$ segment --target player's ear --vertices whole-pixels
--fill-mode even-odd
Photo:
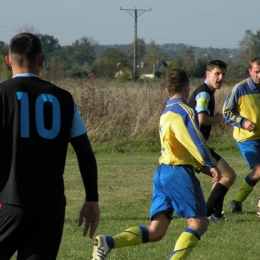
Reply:
[[[11,66],[10,56],[8,55],[5,56],[5,61],[8,66],[11,67],[12,65]]]

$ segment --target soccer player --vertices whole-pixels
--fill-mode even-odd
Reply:
[[[223,108],[224,119],[233,127],[233,136],[245,161],[252,170],[245,178],[241,186],[234,199],[230,205],[231,213],[242,213],[242,204],[253,190],[260,178],[260,107],[259,103],[260,97],[260,57],[256,57],[250,61],[249,70],[250,77],[236,84],[228,95]]]
[[[38,77],[44,58],[40,41],[35,35],[28,33],[20,33],[11,39],[9,47],[9,54],[4,58],[12,70],[13,78],[0,83],[0,155],[1,159],[0,166],[0,259],[5,260],[10,259],[15,252],[17,252],[17,259],[42,259],[55,260],[58,252],[62,236],[66,202],[64,192],[63,176],[68,144],[71,143],[77,155],[78,162],[86,193],[86,197],[79,214],[79,227],[85,221],[83,235],[87,234],[88,230],[91,239],[99,223],[100,215],[98,201],[97,170],[96,160],[86,133],[87,131],[80,116],[75,103],[70,93]]]
[[[186,102],[189,94],[189,78],[183,70],[175,69],[168,73],[166,80],[166,89],[170,98],[161,116],[159,129],[161,144],[161,156],[159,159],[159,165],[154,174],[152,201],[150,212],[151,221],[149,226],[134,226],[113,235],[100,235],[95,237],[92,260],[102,260],[106,258],[111,249],[137,245],[144,243],[158,241],[163,238],[170,224],[174,210],[178,215],[187,219],[188,227],[183,232],[178,239],[173,250],[169,256],[168,260],[181,259],[186,259],[192,250],[197,244],[203,234],[207,230],[208,224],[206,214],[206,205],[199,181],[195,174],[194,167],[202,167],[206,165],[209,168],[215,182],[217,181],[220,176],[215,160],[211,155],[204,138],[199,129],[196,115],[194,110],[188,106]],[[152,256],[147,256],[147,259],[152,259]]]
[[[226,64],[220,60],[211,60],[207,66],[206,73],[206,77],[204,83],[195,89],[191,95],[188,102],[191,107],[195,108],[198,114],[200,129],[206,140],[210,139],[211,125],[221,123],[224,119],[222,114],[218,113],[215,114],[215,99],[214,97],[215,91],[221,88],[224,82],[227,68]],[[222,212],[223,208],[224,198],[227,192],[230,187],[234,182],[236,178],[236,175],[234,171],[224,159],[212,149],[210,149],[211,154],[215,159],[217,161],[217,165],[220,170],[221,174],[221,178],[218,182],[213,184],[211,192],[209,197],[207,201],[207,214],[210,223],[215,224],[215,220],[214,216],[218,219],[227,220]],[[204,167],[205,168],[200,170],[209,176],[211,176],[210,171]]]

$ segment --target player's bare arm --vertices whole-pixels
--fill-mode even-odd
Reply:
[[[198,116],[199,124],[202,125],[211,125],[216,123],[220,123],[224,120],[223,115],[224,114],[218,113],[217,113],[213,116],[209,116],[208,114],[204,113],[199,113]]]

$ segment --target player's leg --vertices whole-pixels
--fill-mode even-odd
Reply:
[[[23,239],[24,232],[21,228],[23,221],[25,212],[26,211],[18,207],[4,204],[0,204],[0,259],[5,260],[9,260],[16,251],[18,249],[19,245]]]
[[[170,223],[169,219],[168,219],[164,213],[158,213],[154,217],[149,226],[136,226],[130,227],[124,230],[112,235],[105,235],[107,236],[101,235],[96,237],[94,243],[94,247],[92,255],[92,260],[101,260],[105,259],[111,250],[114,249],[119,248],[139,245],[150,242],[155,242],[161,240],[164,236],[167,230]]]
[[[237,142],[237,144],[239,148],[244,159],[249,166],[252,170],[252,172],[247,175],[244,180],[240,188],[235,197],[231,202],[230,207],[231,212],[237,214],[242,213],[242,204],[253,190],[260,178],[260,141],[256,140],[246,140],[248,141],[241,142]]]
[[[64,221],[65,209],[61,209],[63,210],[52,212],[31,212],[27,217],[27,224],[24,228],[24,232],[26,235],[23,243],[19,245],[18,252],[18,259],[41,259],[56,260],[58,252],[61,241],[63,229]]]
[[[216,159],[217,163],[217,167],[219,168],[221,174],[221,178],[218,183],[214,184],[214,186],[212,187],[210,195],[207,201],[207,215],[209,218],[213,213],[215,217],[225,219],[222,213],[224,198],[230,187],[234,182],[236,178],[236,175],[234,171],[226,161],[222,158],[216,152],[211,149],[210,149],[212,156]],[[210,176],[211,176],[211,174],[209,170],[205,173]]]
[[[109,253],[111,249],[138,245],[149,242],[154,242],[160,240],[164,236],[169,225],[171,220],[173,211],[171,203],[162,190],[158,188],[160,181],[160,176],[161,171],[165,170],[163,166],[159,166],[155,172],[154,177],[153,193],[153,197],[151,207],[151,222],[149,226],[135,226],[131,227],[112,235],[104,235],[96,236],[94,242],[94,246],[92,256],[92,260],[102,260],[106,258]]]
[[[206,216],[202,217],[187,218],[188,226],[188,227],[184,229],[184,230],[178,239],[173,250],[168,259],[170,260],[179,259],[186,259],[191,252],[195,247],[203,234],[206,232],[208,225]]]
[[[199,181],[196,176],[193,169],[189,167],[177,167],[174,177],[176,177],[174,182],[175,187],[174,191],[170,186],[168,191],[173,190],[173,192],[168,195],[172,200],[173,206],[174,209],[179,216],[186,218],[188,223],[188,227],[184,229],[177,241],[173,250],[168,259],[170,260],[179,259],[185,259],[191,252],[197,244],[201,237],[207,229],[208,225],[206,215],[206,206],[204,196],[201,189]]]
[[[201,189],[200,184],[193,170],[188,167],[180,167],[179,175],[176,174],[176,182],[178,188],[174,192],[178,192],[176,197],[180,199],[174,198],[174,194],[172,194],[173,206],[176,213],[182,217],[186,218],[188,223],[188,227],[184,229],[177,241],[173,250],[168,259],[172,260],[177,259],[186,259],[191,252],[196,246],[201,237],[207,229],[208,225],[206,215],[206,205],[205,201],[204,196]],[[181,172],[181,170],[185,170],[187,172]]]

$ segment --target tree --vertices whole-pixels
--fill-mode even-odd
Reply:
[[[141,39],[137,38],[137,55],[136,59],[142,59],[144,56],[146,52],[146,45],[144,39]],[[134,55],[134,48],[135,42],[134,42],[130,44],[128,48],[128,57],[129,59],[133,59]]]
[[[61,47],[59,43],[58,39],[54,38],[54,36],[49,35],[45,34],[45,35],[38,33],[34,34],[40,39],[42,46],[42,51],[45,56],[45,58],[43,66],[44,69],[49,69],[50,67],[50,60],[51,54],[60,49]]]
[[[195,60],[193,51],[192,47],[186,47],[182,49],[181,54],[182,64],[182,68],[185,69],[189,76],[194,76],[195,68]]]
[[[127,56],[118,49],[108,49],[100,53],[94,64],[94,69],[97,76],[102,77],[110,78],[114,78],[117,72],[119,72],[127,66]]]
[[[244,37],[240,42],[239,40],[238,49],[240,55],[240,59],[241,63],[246,64],[248,64],[251,59],[255,57],[259,56],[260,52],[260,30],[257,31],[255,35],[251,30],[246,30],[245,33]]]
[[[234,78],[242,79],[248,77],[248,65],[247,65],[240,63],[232,63],[228,65],[227,70],[227,78],[231,78],[236,79]]]
[[[211,56],[206,54],[202,56],[197,58],[197,59],[195,63],[195,68],[194,77],[201,78],[205,77],[205,74],[207,67],[208,62],[211,60]]]
[[[144,60],[145,62],[150,65],[155,65],[160,60],[162,55],[160,53],[159,48],[156,44],[155,41],[151,41],[148,47],[147,48],[146,55],[145,53]]]
[[[50,60],[57,60],[62,61],[62,70],[67,71],[64,75],[68,75],[71,77],[85,77],[92,72],[92,69],[95,58],[95,48],[97,44],[95,41],[86,37],[82,37],[82,38],[75,41],[72,45],[62,46],[51,54]],[[51,64],[55,64],[53,61]]]
[[[40,39],[42,46],[43,53],[46,57],[47,56],[55,51],[59,50],[61,47],[59,43],[59,40],[53,36],[45,34],[45,35],[36,33],[38,34],[35,35]]]
[[[73,54],[72,52],[73,58],[73,60],[80,65],[82,65],[86,63],[86,62],[90,64],[95,60],[95,46],[97,43],[93,39],[86,37],[82,37],[74,42],[73,44],[72,42],[72,48]]]

